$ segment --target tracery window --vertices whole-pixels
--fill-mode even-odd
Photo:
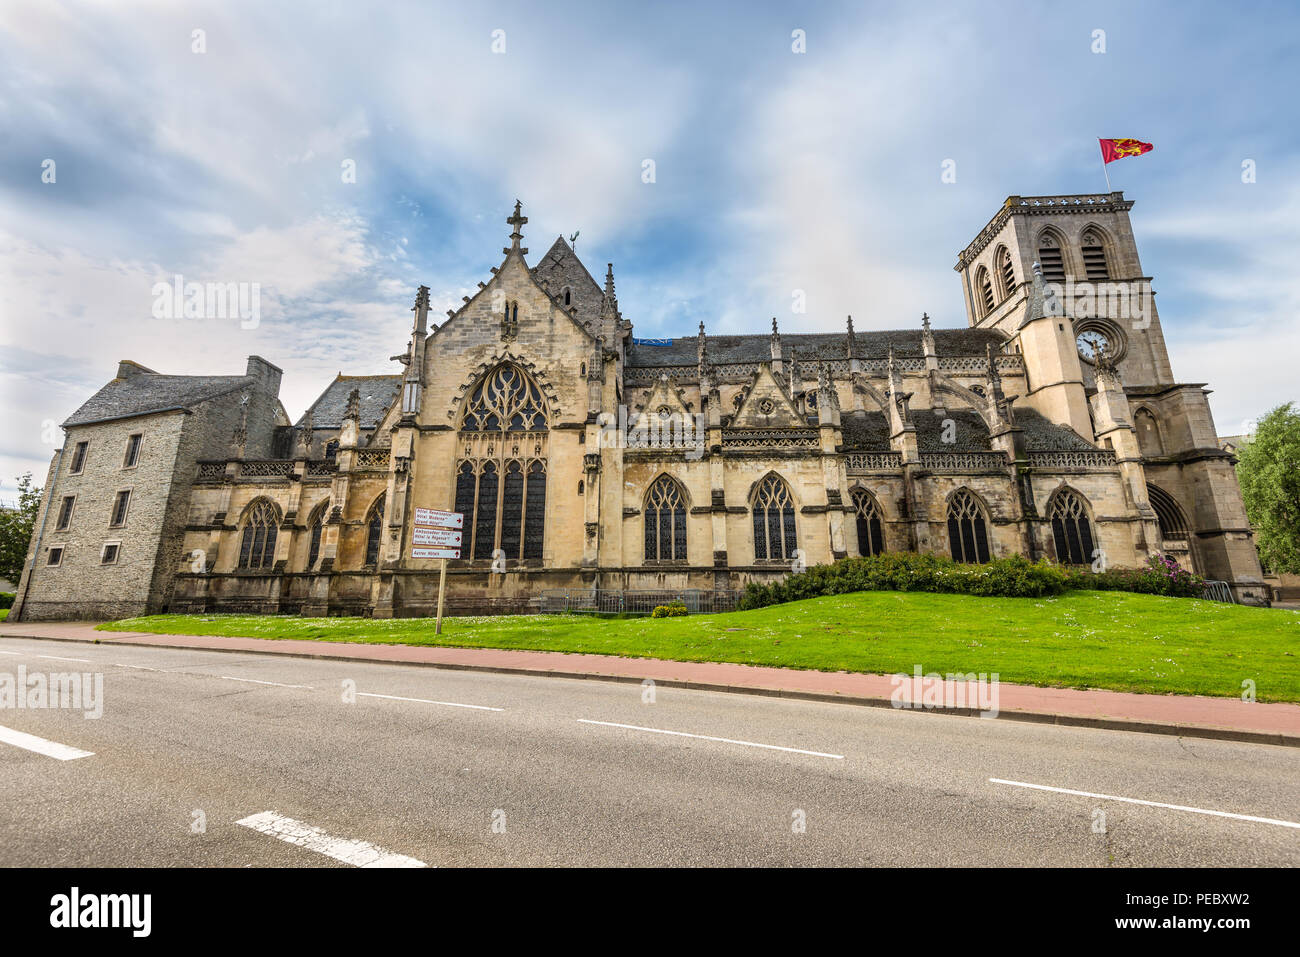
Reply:
[[[770,474],[761,481],[755,493],[752,506],[755,558],[759,561],[787,561],[793,559],[797,544],[794,505],[788,486],[780,477]]]
[[[542,559],[544,546],[546,495],[546,441],[547,419],[542,393],[533,379],[518,366],[506,363],[488,372],[469,395],[462,427],[463,459],[457,464],[454,509],[465,516],[463,557],[475,560],[492,560],[500,556],[508,560]]]
[[[996,257],[996,264],[1002,287],[1001,292],[1004,298],[1014,290],[1016,285],[1014,268],[1007,247],[1000,247]]]
[[[1053,498],[1049,512],[1055,543],[1057,559],[1064,564],[1088,564],[1092,559],[1094,547],[1091,523],[1081,496],[1070,489],[1061,489]]]
[[[537,386],[527,374],[517,366],[507,363],[497,367],[483,377],[473,391],[466,405],[463,427],[465,431],[497,432],[506,431],[513,432],[546,429],[546,421],[541,393]]]
[[[948,530],[952,557],[955,561],[970,563],[984,563],[989,561],[987,522],[982,508],[975,497],[969,490],[962,488],[953,493],[949,500],[948,511]]]
[[[1065,277],[1063,254],[1061,246],[1056,237],[1050,233],[1046,233],[1040,238],[1038,253],[1040,266],[1044,281],[1050,283],[1064,283]]]
[[[365,561],[365,565],[377,565],[382,538],[382,527],[386,496],[381,496],[371,507],[366,520],[367,538]]]
[[[256,569],[269,568],[273,566],[278,524],[278,515],[275,508],[269,501],[259,500],[248,512],[242,533],[238,564],[240,569]]]
[[[646,498],[644,512],[645,561],[684,561],[687,557],[686,515],[685,502],[680,485],[667,475],[663,475],[652,484]]]
[[[322,503],[313,513],[309,521],[310,533],[309,551],[306,566],[307,570],[314,568],[319,557],[324,521],[327,510],[328,503]]]
[[[858,487],[851,490],[851,499],[855,512],[859,549],[859,553],[864,556],[878,555],[884,553],[883,526],[880,508],[874,496],[865,489]]]
[[[988,269],[982,266],[977,270],[976,279],[976,284],[980,298],[981,314],[986,315],[992,312],[996,303],[993,286]]]

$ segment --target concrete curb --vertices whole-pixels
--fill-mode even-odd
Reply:
[[[421,667],[508,675],[593,680],[639,685],[646,679],[628,675],[439,662],[395,661],[351,655],[316,654],[299,650],[279,651],[269,649],[202,648],[120,639],[92,639],[6,633],[0,636],[45,641],[240,654],[254,654],[310,660]],[[1198,738],[1300,748],[1300,735],[1200,725],[1169,723],[1020,710],[1002,710],[997,718],[1031,723]],[[895,709],[890,698],[849,695],[670,679],[652,679],[657,686],[724,693],[742,694],[826,703]],[[908,712],[941,716],[982,717],[978,709],[912,709]]]

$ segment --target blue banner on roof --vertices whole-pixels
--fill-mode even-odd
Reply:
[[[656,346],[671,346],[674,340],[670,338],[639,338],[633,337],[633,344],[637,345]]]

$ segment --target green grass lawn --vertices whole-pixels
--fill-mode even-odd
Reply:
[[[228,615],[195,616],[165,615],[128,619],[99,626],[106,630],[440,646],[483,647],[593,653],[690,661],[730,662],[819,670],[876,673],[910,672],[918,664],[927,672],[997,672],[1003,681],[1049,686],[1239,697],[1244,679],[1254,680],[1260,701],[1300,701],[1300,612],[1114,592],[1078,592],[1043,599],[991,598],[921,593],[869,592],[790,603],[752,611],[668,619],[597,620],[573,614],[445,619],[443,636],[434,636],[432,619],[301,618]]]

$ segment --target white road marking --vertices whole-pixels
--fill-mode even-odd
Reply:
[[[313,690],[310,686],[306,686],[290,684],[286,684],[269,681],[230,676],[214,676],[224,680],[231,680],[287,688]]]
[[[583,719],[576,719],[581,723],[644,731],[661,734],[694,738],[719,742],[822,757],[840,760],[844,759],[843,755],[827,753],[801,749],[690,733],[644,727],[618,723]]]
[[[274,811],[265,811],[235,822],[258,832],[354,866],[366,868],[413,868],[428,867],[425,863],[410,857],[393,853],[364,841],[334,837],[319,828],[282,815]]]
[[[153,672],[159,671],[159,669],[146,666],[135,665],[119,663],[108,663],[112,666],[138,670],[143,670]]]
[[[5,743],[63,761],[93,756],[93,752],[85,751],[2,726],[0,726],[0,742]]]
[[[1300,823],[1263,817],[1157,802],[1117,796],[994,778],[989,778],[989,782],[1031,789],[1079,796],[1194,813],[1300,829]]]
[[[67,661],[86,663],[91,663],[91,659],[86,659],[66,657],[47,655],[35,655],[34,657],[45,659]]]
[[[500,712],[505,710],[502,708],[433,700],[371,693],[357,692],[358,696],[368,697],[392,700],[424,703],[463,708]]]
[[[0,654],[15,656],[23,656],[27,653],[22,653],[7,651],[0,651]]]

